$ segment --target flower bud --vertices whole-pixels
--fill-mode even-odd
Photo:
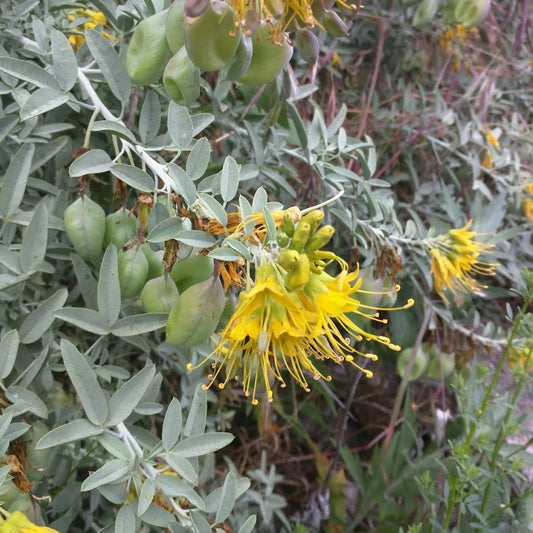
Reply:
[[[284,268],[288,272],[292,272],[297,266],[300,260],[300,255],[297,251],[289,249],[284,249],[286,250],[282,250],[278,257],[277,262],[280,266]]]
[[[299,259],[296,265],[296,267],[285,276],[285,283],[286,287],[290,290],[295,290],[301,288],[306,285],[310,278],[310,262],[308,256],[305,254],[299,254]]]
[[[324,218],[324,212],[318,209],[309,212],[302,217],[300,223],[304,222],[310,225],[310,233],[312,234],[318,227],[322,222]]]
[[[311,233],[311,225],[308,223],[301,220],[295,230],[291,240],[290,248],[297,251],[302,251],[307,243]]]
[[[293,216],[289,213],[285,212],[284,216],[280,225],[280,228],[282,232],[283,232],[290,237],[292,237],[295,228]]]
[[[335,229],[330,225],[325,225],[317,230],[309,239],[304,249],[306,253],[311,253],[320,249],[327,245],[335,233]]]

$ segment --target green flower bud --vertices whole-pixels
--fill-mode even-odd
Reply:
[[[335,229],[330,225],[326,225],[315,231],[315,232],[309,239],[304,249],[306,253],[311,253],[320,249],[327,245],[335,233]]]
[[[346,36],[349,34],[348,29],[346,23],[342,19],[335,11],[331,10],[326,10],[322,17],[322,23],[327,32],[332,36],[337,38]]]
[[[295,290],[304,287],[309,281],[311,272],[310,267],[310,262],[308,256],[305,254],[299,254],[299,259],[294,269],[286,274],[285,279],[285,283],[286,287],[290,290]]]
[[[311,233],[311,226],[308,222],[300,221],[295,229],[294,233],[291,240],[290,248],[297,251],[302,251],[307,243]]]
[[[302,58],[305,61],[312,64],[316,63],[319,55],[320,45],[318,39],[310,29],[301,29],[296,32],[296,47]]]
[[[300,260],[300,253],[294,250],[286,249],[281,251],[276,262],[288,272],[295,270]]]

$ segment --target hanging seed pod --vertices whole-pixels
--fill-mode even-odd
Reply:
[[[199,68],[206,71],[219,71],[229,64],[236,52],[240,41],[240,30],[235,29],[233,21],[233,12],[225,2],[215,1],[209,3],[200,15],[193,18],[187,16],[184,31],[186,48],[192,62]]]
[[[135,236],[137,224],[136,218],[125,209],[123,207],[114,213],[107,215],[105,222],[104,249],[110,244],[114,244],[117,248],[119,250]]]
[[[171,277],[176,284],[181,294],[188,288],[213,276],[214,266],[213,259],[209,257],[200,254],[200,255],[189,257],[181,261],[175,263],[170,273]]]
[[[177,302],[170,312],[166,329],[166,342],[176,345],[193,346],[205,341],[214,333],[225,307],[225,297],[221,282],[218,277],[211,277],[206,280],[190,287],[181,294]]]
[[[346,23],[342,19],[335,11],[331,10],[326,10],[322,17],[322,23],[327,32],[332,36],[337,38],[342,37],[349,35],[348,29]]]
[[[235,55],[226,70],[225,78],[229,80],[235,80],[244,74],[250,65],[252,57],[253,47],[251,38],[247,35],[241,34],[240,40]]]
[[[318,39],[310,29],[299,29],[296,33],[295,42],[296,40],[296,47],[303,60],[311,64],[316,63],[318,59],[320,46]]]
[[[172,279],[168,276],[164,275],[148,280],[141,291],[140,299],[145,311],[151,313],[169,313],[178,301],[179,295],[178,289]]]
[[[148,262],[149,267],[148,276],[148,280],[163,275],[164,269],[163,258],[164,254],[163,250],[153,250],[149,243],[143,243],[140,247],[146,258]]]
[[[188,106],[197,100],[200,94],[200,70],[190,59],[186,49],[182,47],[169,61],[166,66],[163,76],[163,84],[168,95],[175,102],[181,105]]]
[[[126,58],[125,62],[127,71],[133,83],[140,85],[148,85],[156,82],[160,79],[166,65],[172,55],[172,53],[168,45],[165,31],[161,30],[165,28],[167,16],[167,10],[155,14],[141,21],[135,29],[126,54]]]
[[[119,283],[121,291],[121,297],[128,298],[138,295],[144,287],[148,277],[149,267],[148,262],[144,254],[138,246],[119,252],[118,259],[118,271]]]
[[[258,29],[252,37],[253,51],[250,66],[242,76],[238,78],[237,82],[248,85],[260,85],[274,80],[287,64],[292,57],[293,49],[285,39],[280,43],[274,43],[270,38],[268,23],[262,22]]]
[[[103,254],[103,243],[105,231],[105,211],[97,204],[86,195],[77,199],[76,201],[66,208],[64,215],[65,230],[71,241],[77,254],[85,260],[96,262],[100,260]]]
[[[178,50],[184,46],[184,36],[185,14],[185,0],[175,0],[168,10],[165,27],[165,33],[168,46],[171,52],[175,54]]]

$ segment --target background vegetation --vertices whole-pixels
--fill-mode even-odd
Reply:
[[[306,62],[297,45],[290,65],[266,86],[239,86],[217,72],[203,74],[200,95],[188,107],[172,102],[160,82],[133,87],[124,66],[127,46],[139,21],[168,7],[166,0],[22,1],[0,2],[0,318],[1,438],[0,499],[7,514],[20,509],[31,522],[63,532],[210,531],[260,532],[533,531],[531,388],[533,268],[533,17],[529,0],[496,2],[478,25],[467,27],[449,15],[453,2],[369,2],[354,12],[338,7],[348,24],[349,36],[336,38],[315,29],[321,51],[315,64]],[[333,198],[341,189],[344,195],[325,207],[326,221],[337,229],[329,248],[354,266],[359,262],[367,290],[380,290],[399,282],[398,306],[414,297],[414,307],[389,313],[388,325],[363,324],[377,334],[386,334],[406,352],[377,352],[379,360],[369,364],[375,377],[366,380],[355,367],[323,364],[332,381],[311,381],[309,393],[292,383],[275,389],[273,402],[252,406],[238,384],[205,391],[207,369],[186,370],[212,352],[210,340],[186,348],[165,342],[166,313],[147,313],[119,280],[121,251],[111,245],[102,257],[83,259],[65,232],[64,211],[84,193],[110,214],[125,206],[143,220],[152,249],[162,255],[165,241],[179,242],[182,251],[208,248],[223,239],[183,224],[184,212],[220,222],[237,205],[258,212],[298,206],[301,210]],[[479,280],[481,290],[448,295],[448,305],[434,290],[427,240],[464,226],[471,218],[478,240],[495,244],[487,260],[498,264],[495,275]],[[167,168],[173,196],[154,192],[153,176]],[[236,261],[244,251],[234,245],[217,257]],[[390,307],[394,302],[378,296],[369,305]],[[65,37],[79,32],[76,55]],[[105,16],[102,23],[82,10],[89,8]],[[190,300],[191,310],[207,302]]]

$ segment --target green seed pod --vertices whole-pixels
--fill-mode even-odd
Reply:
[[[477,26],[487,15],[490,9],[490,0],[459,0],[456,5],[454,11],[455,24],[461,24],[467,27]]]
[[[105,225],[104,248],[106,248],[110,243],[114,244],[117,248],[119,250],[135,236],[137,224],[136,218],[125,209],[123,207],[114,213],[109,214],[106,218]]]
[[[223,289],[219,278],[212,277],[204,281],[190,287],[181,294],[177,302],[170,312],[166,329],[166,341],[171,344],[178,345],[193,346],[205,341],[214,333],[225,307],[225,298]]]
[[[175,54],[178,50],[184,46],[184,36],[185,14],[184,10],[185,6],[185,0],[175,0],[168,10],[165,27],[165,33],[168,46],[171,52]]]
[[[118,272],[120,289],[122,298],[129,298],[139,294],[147,281],[149,269],[148,261],[139,246],[127,250],[119,252],[118,259]]]
[[[327,245],[335,233],[335,229],[330,225],[325,225],[320,228],[313,233],[307,242],[304,249],[306,253],[311,253],[320,249]]]
[[[250,65],[253,51],[252,39],[248,35],[241,34],[240,41],[234,56],[226,70],[225,79],[230,80],[235,80],[244,74]]]
[[[322,222],[324,218],[324,212],[320,210],[314,210],[304,215],[300,221],[300,223],[304,222],[310,225],[310,234],[314,233],[315,231]]]
[[[420,347],[416,354],[414,364],[409,377],[409,381],[415,380],[422,376],[428,365],[428,356]],[[399,353],[397,361],[397,370],[400,377],[404,376],[410,359],[413,352],[413,348],[405,348]]]
[[[296,33],[296,47],[303,60],[311,64],[316,64],[319,54],[320,45],[318,39],[310,29],[299,29]]]
[[[185,9],[184,9],[186,17],[197,17],[201,15],[205,11],[209,4],[211,0],[185,0]]]
[[[164,10],[141,21],[135,29],[126,54],[126,69],[133,83],[139,85],[148,85],[157,82],[160,78],[168,61],[171,57],[172,53],[168,45],[165,32],[161,30],[165,28],[168,10]]]
[[[247,85],[260,85],[274,80],[279,73],[283,70],[292,57],[293,49],[285,39],[279,44],[272,42],[269,33],[269,25],[263,21],[256,32],[252,37],[253,49],[252,57],[250,65],[244,74],[237,79],[239,83]]]
[[[181,105],[188,106],[192,104],[200,96],[200,71],[190,59],[186,49],[183,46],[170,60],[167,64],[163,76],[163,84],[167,93],[172,100]]]
[[[300,221],[295,229],[294,233],[291,240],[290,248],[297,251],[302,251],[307,243],[311,233],[311,228],[310,224],[306,222]]]
[[[173,280],[168,276],[164,275],[148,280],[141,291],[140,299],[145,311],[149,313],[170,313],[171,309],[175,306],[179,297],[179,292]]]
[[[419,27],[431,22],[436,15],[439,8],[440,4],[439,0],[422,0],[422,1],[417,8],[413,16],[412,23],[414,27]]]
[[[196,256],[191,256],[181,261],[175,263],[170,273],[171,277],[176,284],[180,293],[182,293],[188,288],[213,276],[214,267],[214,263],[212,258],[200,254]]]
[[[159,276],[162,276],[164,271],[164,266],[163,262],[164,250],[153,250],[149,243],[143,243],[140,247],[146,258],[148,262],[149,268],[148,275],[148,279],[152,279]]]
[[[240,30],[235,30],[232,9],[224,2],[216,0],[210,3],[199,16],[193,18],[187,17],[184,31],[186,48],[192,62],[199,68],[206,71],[215,71],[223,69],[234,57],[240,42]]]
[[[49,432],[48,427],[42,422],[38,420],[33,422],[29,431],[25,433],[24,440],[26,445],[27,461],[27,476],[30,481],[41,481],[45,475],[45,471],[52,448],[42,449],[36,449],[36,445],[43,436]],[[0,498],[3,498],[3,494]]]
[[[333,10],[325,10],[321,21],[328,34],[332,36],[337,38],[342,37],[349,35],[348,29],[346,24],[342,18]]]
[[[291,272],[295,270],[300,260],[300,253],[294,250],[288,249],[284,249],[286,250],[282,250],[278,257],[277,262],[280,266],[284,268],[287,272]]]
[[[308,256],[305,254],[299,254],[299,259],[294,269],[286,274],[285,279],[285,283],[286,287],[290,290],[295,290],[304,287],[310,279],[310,262]]]
[[[432,379],[439,379],[442,377],[446,377],[454,371],[455,367],[455,353],[449,353],[441,352],[435,344],[429,346],[427,351],[429,359],[429,363],[426,372],[427,376]]]
[[[104,210],[95,202],[86,195],[79,198],[73,203],[66,208],[64,215],[65,230],[71,241],[77,254],[85,260],[96,262],[100,260],[103,254],[103,243],[105,232],[105,228],[106,216]]]

